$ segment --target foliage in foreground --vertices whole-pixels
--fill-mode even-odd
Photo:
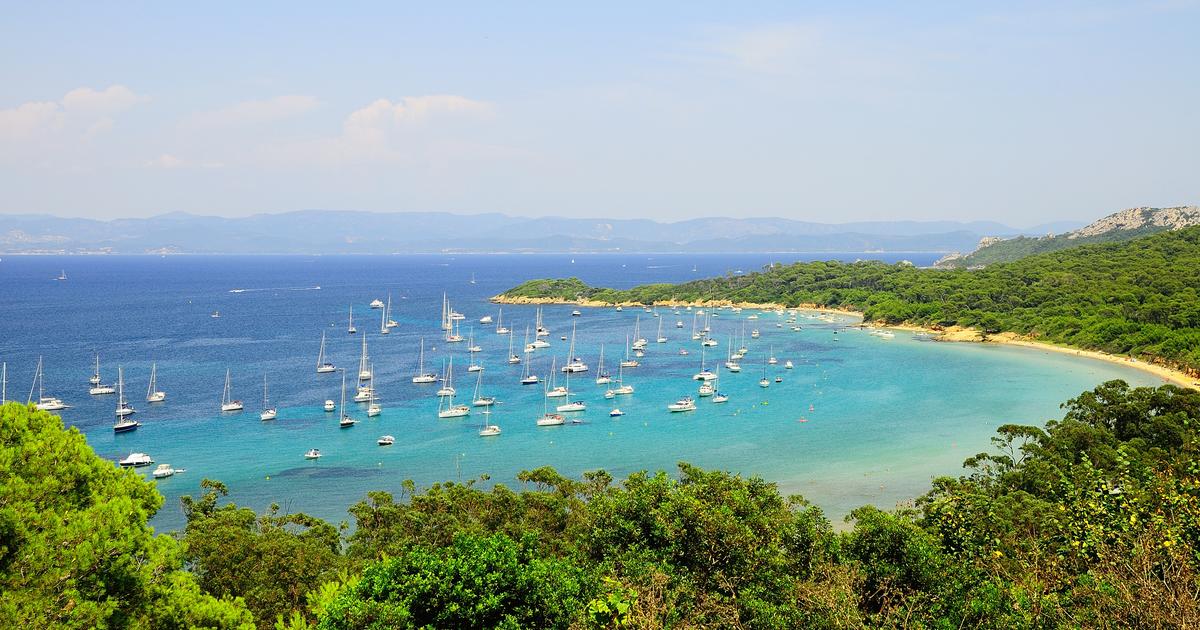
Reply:
[[[0,627],[157,628],[226,627],[253,627],[251,616],[239,600],[219,599],[203,593],[190,573],[184,571],[179,544],[169,536],[155,536],[146,522],[160,507],[163,499],[149,482],[96,456],[77,429],[65,430],[59,417],[11,402],[0,409]]]
[[[204,496],[183,500],[189,523],[183,535],[192,575],[167,564],[171,597],[118,598],[121,616],[98,617],[94,607],[112,600],[76,590],[74,611],[92,610],[85,616],[53,620],[63,601],[42,583],[20,583],[17,578],[45,565],[48,579],[84,574],[90,555],[62,554],[59,541],[25,541],[18,556],[10,554],[15,528],[9,498],[41,478],[13,465],[36,444],[82,442],[74,432],[10,428],[9,416],[51,417],[16,405],[5,408],[3,579],[6,621],[44,621],[39,625],[232,626],[248,619],[233,597],[243,598],[261,627],[285,628],[659,628],[663,627],[826,628],[918,627],[923,628],[1187,628],[1200,626],[1200,451],[1200,392],[1168,386],[1134,389],[1113,380],[1066,403],[1064,417],[1043,426],[1004,425],[993,440],[995,448],[967,460],[965,476],[938,479],[914,507],[887,511],[865,506],[851,513],[849,530],[838,532],[820,510],[798,497],[782,497],[773,483],[681,465],[677,475],[637,473],[618,483],[601,470],[574,481],[545,468],[520,474],[521,488],[444,483],[419,493],[407,482],[398,498],[378,491],[350,509],[358,527],[344,540],[331,525],[302,515],[255,514],[222,501],[224,486],[206,481]],[[101,461],[90,474],[141,489],[145,483]],[[146,513],[124,526],[167,548],[173,540],[149,537],[144,524]],[[91,485],[89,496],[119,498],[117,485]],[[99,462],[86,448],[75,459]],[[118,555],[141,553],[136,547],[120,547]],[[150,618],[160,607],[174,615]]]
[[[701,302],[710,300],[755,303],[773,303],[788,306],[817,305],[863,311],[866,320],[893,324],[908,323],[938,328],[960,326],[993,332],[1014,332],[1051,342],[1154,360],[1200,375],[1200,226],[1119,243],[1090,245],[1037,255],[975,271],[920,269],[907,264],[818,262],[775,265],[759,273],[698,280],[686,283],[643,285],[625,291],[590,287],[577,279],[528,281],[502,295],[517,298],[542,298],[569,301],[586,299],[609,303]]]

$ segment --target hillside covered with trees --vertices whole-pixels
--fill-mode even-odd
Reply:
[[[1200,624],[1197,584],[1200,555],[1200,392],[1173,387],[1132,389],[1114,380],[1065,403],[1065,417],[1042,426],[1004,425],[993,440],[994,449],[968,459],[964,476],[938,479],[913,507],[887,511],[866,505],[851,514],[852,528],[838,532],[819,508],[764,481],[680,464],[676,474],[638,473],[618,482],[601,470],[570,480],[545,467],[520,474],[517,488],[476,482],[439,484],[419,491],[408,481],[396,493],[374,492],[352,508],[353,533],[304,514],[281,514],[275,505],[263,515],[224,501],[225,486],[206,479],[201,497],[182,500],[188,524],[182,533],[154,535],[145,523],[163,501],[151,482],[95,456],[76,429],[65,430],[57,417],[13,402],[0,408],[0,622],[3,627],[258,628],[770,628],[983,627],[1189,628]]]
[[[1012,332],[1049,342],[1143,358],[1196,374],[1200,373],[1200,226],[1177,231],[1160,233],[1126,242],[1090,245],[1037,255],[977,270],[918,269],[906,264],[891,265],[875,261],[845,263],[833,261],[776,265],[752,274],[704,279],[681,284],[654,284],[619,290],[590,287],[577,279],[529,281],[497,297],[502,300],[542,299],[604,303],[641,303],[701,302],[770,303],[789,307],[811,305],[862,311],[867,322],[920,325],[935,328],[959,326],[990,332]]]

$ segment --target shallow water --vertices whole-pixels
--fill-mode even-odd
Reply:
[[[995,428],[1007,422],[1038,423],[1060,416],[1059,403],[1103,381],[1117,377],[1139,385],[1159,384],[1159,378],[1121,365],[1023,348],[931,342],[903,331],[886,340],[836,323],[801,317],[795,333],[774,314],[720,312],[710,323],[720,345],[704,358],[714,370],[724,363],[728,339],[746,324],[748,352],[739,375],[720,370],[719,389],[732,397],[722,406],[700,398],[697,412],[670,414],[665,406],[683,394],[696,395],[701,346],[690,339],[692,315],[660,309],[667,343],[655,344],[658,319],[637,309],[585,309],[581,317],[570,317],[570,306],[544,309],[552,347],[534,352],[532,368],[544,377],[554,356],[562,364],[572,323],[577,324],[577,352],[593,369],[570,385],[589,406],[582,424],[539,428],[533,423],[544,407],[540,387],[518,385],[522,366],[505,364],[509,340],[476,321],[500,310],[486,298],[531,277],[575,275],[597,285],[625,287],[652,281],[680,281],[813,256],[473,255],[469,256],[205,257],[6,257],[0,264],[0,358],[9,364],[8,398],[25,399],[38,355],[45,355],[47,391],[73,405],[62,417],[83,431],[99,454],[114,460],[138,450],[188,471],[158,484],[168,501],[153,523],[162,530],[182,526],[178,496],[197,493],[204,476],[224,481],[237,501],[260,509],[272,502],[336,521],[369,490],[397,490],[404,478],[425,484],[484,475],[513,486],[518,471],[548,464],[570,476],[602,467],[618,478],[642,469],[673,469],[677,461],[762,476],[819,504],[835,519],[865,502],[890,507],[925,492],[932,477],[960,472],[962,459],[986,449]],[[438,321],[443,290],[466,317],[461,330],[482,345],[483,391],[501,399],[490,419],[504,429],[501,437],[479,438],[480,416],[439,421],[433,385],[412,385],[419,339],[427,338],[426,367],[436,372],[453,349],[460,402],[469,402],[475,376],[466,373],[466,344],[442,343]],[[352,405],[360,424],[339,430],[335,415],[321,411],[322,400],[338,398],[339,375],[313,372],[321,331],[325,330],[330,361],[355,372],[362,335],[366,333],[384,413],[368,420],[364,406]],[[613,374],[638,316],[649,345],[641,366],[625,373],[636,393],[615,400],[626,415],[614,420],[594,376],[601,343]],[[143,426],[132,434],[112,434],[114,396],[87,396],[94,350],[100,351],[105,381],[115,380],[117,363],[125,367],[127,391]],[[217,412],[226,368],[233,371],[235,394],[247,403],[241,415]],[[503,321],[515,330],[518,353],[535,309],[506,305]],[[380,312],[366,305],[390,292],[398,327],[385,337],[378,335]],[[151,361],[169,400],[156,406],[143,402]],[[275,422],[258,421],[264,373],[280,413]],[[346,334],[346,315],[353,302],[358,335]],[[302,453],[315,446],[325,454],[319,461],[304,461]],[[395,446],[377,447],[374,440],[384,433],[396,436]],[[759,388],[763,371],[784,381]],[[897,255],[925,265],[936,255]],[[765,365],[772,348],[780,364]],[[53,280],[65,268],[68,281]]]

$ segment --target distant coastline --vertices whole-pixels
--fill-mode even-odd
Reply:
[[[986,335],[977,329],[955,327],[936,329],[906,324],[863,323],[863,312],[847,309],[830,308],[815,304],[805,304],[790,306],[774,303],[735,302],[727,300],[695,301],[671,300],[644,304],[634,301],[615,303],[593,300],[567,300],[552,298],[511,297],[498,294],[489,299],[494,303],[516,305],[572,305],[589,308],[621,307],[726,307],[767,310],[791,310],[846,315],[857,318],[860,325],[927,334],[936,341],[945,342],[1000,344],[1084,357],[1121,365],[1153,374],[1174,385],[1200,390],[1200,375],[1193,375],[1179,369],[1104,352],[1046,343],[1035,339],[1009,332]]]

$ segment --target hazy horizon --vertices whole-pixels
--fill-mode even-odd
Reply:
[[[355,5],[354,10],[269,3],[214,10],[187,6],[17,5],[9,8],[0,55],[6,81],[0,93],[0,212],[100,219],[141,218],[175,212],[230,218],[322,208],[338,211],[496,213],[519,217],[646,219],[669,222],[699,217],[773,217],[821,223],[873,221],[993,221],[1021,228],[1059,221],[1089,221],[1127,207],[1189,205],[1200,199],[1197,102],[1200,95],[1200,3],[1168,2],[892,6],[886,3],[801,7],[791,3],[567,6],[439,6]]]

